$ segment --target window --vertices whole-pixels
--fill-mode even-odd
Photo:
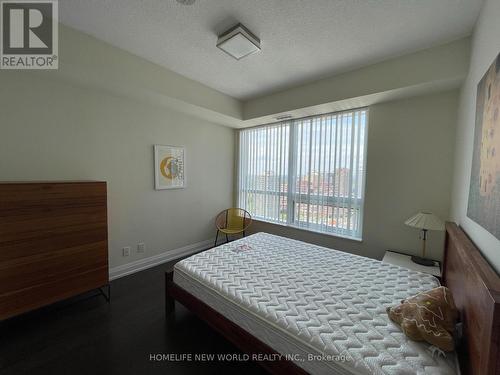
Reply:
[[[361,240],[363,211],[368,117],[368,109],[352,111],[304,118],[253,128],[241,130],[239,134],[239,191],[238,198],[239,206],[249,211],[257,219]]]

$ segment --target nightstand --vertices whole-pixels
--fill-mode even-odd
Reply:
[[[434,261],[434,266],[425,266],[414,263],[411,259],[411,255],[404,254],[399,252],[387,250],[382,261],[383,262],[388,263],[424,273],[430,274],[436,277],[441,280],[441,265],[439,261]]]

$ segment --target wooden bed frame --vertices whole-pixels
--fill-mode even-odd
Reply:
[[[500,375],[500,278],[482,256],[477,248],[467,236],[463,230],[453,223],[446,223],[446,231],[445,254],[443,265],[443,282],[452,292],[457,306],[461,313],[461,319],[463,323],[463,339],[458,350],[462,374],[481,375]],[[169,270],[166,274],[166,313],[171,314],[174,310],[176,300],[185,306],[245,353],[250,354],[262,354],[277,355],[276,351],[243,329],[173,282],[173,270]],[[259,361],[258,363],[272,374],[306,374],[307,372],[290,361],[282,360],[280,361]]]
[[[452,292],[457,307],[460,311],[463,324],[463,339],[458,351],[463,374],[482,375],[500,374],[500,278],[483,257],[478,249],[467,236],[463,230],[453,223],[446,223],[446,229],[445,258],[444,256],[443,282]]]

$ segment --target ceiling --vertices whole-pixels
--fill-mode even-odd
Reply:
[[[354,69],[397,56],[441,44],[470,35],[483,0],[198,0],[192,5],[181,5],[175,0],[64,0],[59,2],[60,21],[65,24],[238,99],[246,100],[288,88],[300,84]],[[238,61],[233,59],[216,47],[217,34],[240,21],[261,39],[262,51]]]

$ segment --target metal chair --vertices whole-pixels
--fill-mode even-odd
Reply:
[[[249,212],[243,209],[239,208],[230,208],[223,211],[218,214],[215,220],[217,231],[214,247],[217,246],[218,236],[220,232],[224,233],[226,237],[226,243],[229,241],[228,235],[233,235],[241,233],[245,236],[245,232],[251,224],[252,220],[251,216]]]

